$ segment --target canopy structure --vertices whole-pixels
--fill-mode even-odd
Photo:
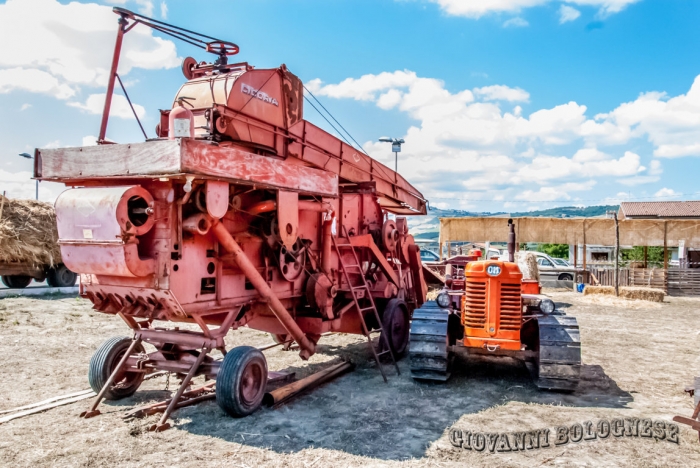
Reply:
[[[535,242],[539,243],[616,245],[615,219],[599,218],[559,218],[525,217],[514,219],[517,242]],[[674,247],[679,245],[679,240],[684,243],[685,248],[700,248],[700,220],[665,220],[625,219],[619,221],[619,241],[621,245],[638,246],[655,246]],[[440,243],[459,241],[473,241],[507,242],[508,238],[508,226],[506,218],[492,218],[471,217],[467,218],[440,218]]]

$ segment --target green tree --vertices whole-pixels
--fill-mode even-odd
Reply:
[[[626,262],[633,261],[640,262],[644,262],[644,247],[636,246],[631,249],[621,249],[621,261]],[[663,265],[663,260],[664,256],[663,251],[663,247],[647,247],[647,258],[649,266],[655,266],[659,267]]]
[[[545,253],[550,256],[556,258],[569,258],[569,244],[551,244],[545,243],[538,246],[538,251]]]

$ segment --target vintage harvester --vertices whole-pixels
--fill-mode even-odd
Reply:
[[[392,363],[407,348],[410,314],[422,304],[426,293],[418,250],[402,216],[426,213],[426,202],[420,193],[394,171],[303,119],[304,84],[283,65],[273,69],[256,69],[246,63],[228,64],[227,57],[238,52],[238,46],[159,22],[116,7],[119,29],[98,146],[36,150],[35,177],[72,186],[57,198],[56,209],[63,262],[81,275],[81,294],[93,302],[95,310],[119,316],[134,331],[133,338],[108,339],[94,355],[89,368],[89,383],[99,395],[86,417],[100,413],[96,408],[102,398],[117,399],[133,394],[147,375],[159,370],[179,373],[183,382],[155,430],[167,428],[166,420],[192,377],[202,375],[216,379],[216,401],[229,414],[242,417],[256,410],[261,403],[268,373],[265,357],[258,349],[246,346],[226,350],[224,338],[229,331],[245,326],[275,334],[280,341],[296,340],[303,360],[314,354],[319,337],[327,331],[365,335],[386,381],[379,358],[384,352]],[[185,58],[182,69],[187,80],[175,96],[171,109],[162,110],[156,138],[133,144],[111,144],[104,137],[123,35],[139,23],[193,43],[219,56],[212,64]],[[194,323],[200,331],[155,327],[155,321]],[[381,333],[378,351],[371,343],[373,333]],[[153,344],[157,350],[146,354],[142,342]],[[222,361],[211,356],[213,349],[225,354]]]

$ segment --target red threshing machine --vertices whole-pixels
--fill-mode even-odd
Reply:
[[[81,292],[100,312],[117,315],[134,331],[133,338],[108,339],[97,351],[90,362],[89,381],[99,397],[84,417],[100,414],[96,407],[103,398],[116,399],[134,394],[146,375],[158,371],[178,373],[183,381],[155,430],[166,429],[168,418],[193,376],[202,375],[216,379],[217,404],[234,417],[250,414],[260,406],[268,375],[266,360],[258,349],[246,346],[225,350],[224,338],[229,331],[245,326],[275,334],[279,340],[297,342],[303,360],[314,354],[319,337],[327,331],[366,335],[376,361],[385,352],[394,361],[407,347],[411,312],[423,304],[426,292],[418,249],[408,232],[405,215],[425,215],[426,199],[397,173],[303,119],[304,84],[283,65],[273,69],[256,69],[246,63],[228,64],[227,57],[238,53],[238,46],[117,8],[119,26],[98,146],[36,150],[35,177],[72,186],[58,197],[56,205],[61,252],[67,267],[81,274]],[[219,56],[213,64],[185,58],[182,71],[187,79],[174,98],[172,109],[162,111],[157,138],[134,144],[114,144],[104,139],[115,81],[123,34],[140,23],[200,47]],[[195,323],[199,332],[154,326],[155,321]],[[380,331],[380,350],[372,347],[371,336]],[[153,344],[157,350],[146,354],[142,342]],[[210,356],[213,349],[224,353],[223,361]]]

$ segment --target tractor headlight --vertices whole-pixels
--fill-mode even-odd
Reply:
[[[548,315],[554,312],[555,308],[555,306],[554,302],[550,299],[542,299],[539,304],[540,311],[543,313]]]
[[[448,293],[446,292],[442,292],[437,296],[436,301],[439,306],[443,308],[448,308],[451,304],[451,299]]]

